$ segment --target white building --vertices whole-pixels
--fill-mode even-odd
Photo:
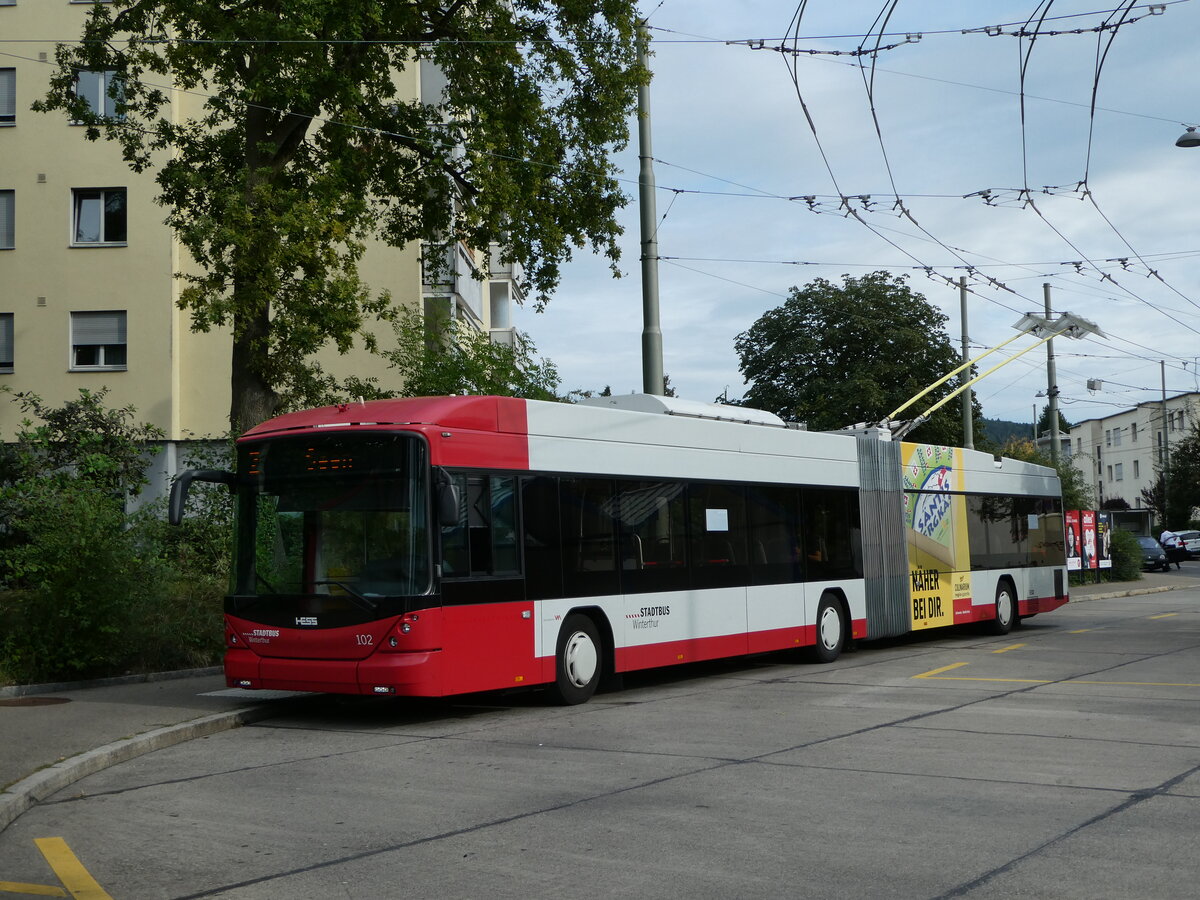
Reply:
[[[1200,393],[1189,392],[1142,404],[1131,409],[1076,424],[1069,432],[1072,460],[1077,468],[1095,488],[1097,505],[1116,498],[1124,499],[1133,508],[1143,507],[1142,490],[1152,488],[1160,468],[1168,457],[1171,447],[1189,435],[1193,426],[1200,418]]]

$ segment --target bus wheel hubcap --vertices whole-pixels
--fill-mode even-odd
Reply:
[[[588,684],[595,675],[597,668],[598,656],[595,644],[585,632],[575,632],[568,640],[564,649],[564,671],[569,681],[576,687],[582,687]]]
[[[841,620],[836,610],[828,607],[823,613],[820,623],[820,638],[824,647],[831,650],[837,647],[841,634]]]

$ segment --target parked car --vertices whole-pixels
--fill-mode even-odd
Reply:
[[[1137,540],[1142,549],[1143,559],[1143,569],[1148,571],[1158,569],[1165,571],[1169,570],[1170,566],[1166,552],[1158,540],[1149,536],[1139,536]]]
[[[1180,530],[1175,532],[1178,537],[1182,540],[1184,547],[1186,559],[1195,559],[1200,558],[1200,531],[1194,530]]]

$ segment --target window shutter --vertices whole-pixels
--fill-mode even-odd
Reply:
[[[14,219],[15,197],[15,192],[0,190],[0,249],[13,249],[15,239],[15,223]]]
[[[0,68],[0,122],[15,120],[16,106],[16,70],[12,68]]]
[[[0,314],[0,368],[11,369],[14,361],[14,314]]]
[[[126,330],[126,312],[80,312],[72,313],[72,341],[74,346],[85,346],[123,344],[127,343]]]

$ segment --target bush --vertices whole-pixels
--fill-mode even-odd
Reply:
[[[1128,581],[1137,580],[1142,577],[1142,551],[1135,536],[1130,532],[1120,529],[1113,529],[1111,533],[1111,556],[1113,565],[1110,571],[1110,578],[1114,581]]]
[[[105,410],[103,395],[81,392],[81,399],[54,411],[29,395],[17,395],[25,412],[34,412],[48,424],[24,422],[16,444],[8,448],[0,474],[0,518],[5,524],[0,544],[0,677],[22,683],[68,680],[208,665],[219,659],[223,641],[221,610],[228,566],[230,504],[216,497],[187,529],[171,530],[161,519],[161,503],[128,515],[124,501],[141,487],[150,428],[131,424],[133,410]]]

